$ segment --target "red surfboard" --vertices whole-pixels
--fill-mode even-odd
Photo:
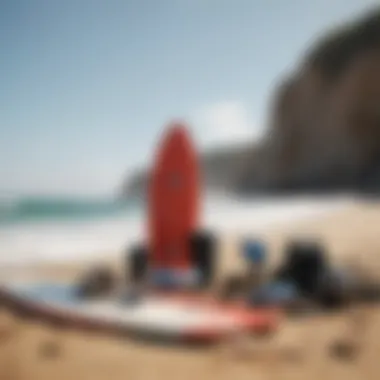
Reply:
[[[170,125],[166,132],[158,149],[150,178],[148,193],[148,215],[149,243],[151,255],[150,259],[153,268],[188,269],[191,265],[190,254],[188,244],[190,235],[198,225],[199,205],[199,172],[196,152],[187,128],[184,124],[176,122]]]

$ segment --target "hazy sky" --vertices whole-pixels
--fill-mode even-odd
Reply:
[[[261,134],[264,126],[269,97],[278,77],[290,70],[313,40],[326,29],[379,2],[361,0],[66,0],[0,0],[0,192],[33,193],[79,193],[104,194],[117,188],[126,174],[135,166],[150,162],[152,149],[165,123],[172,118],[184,118],[192,122],[196,141],[203,147],[240,141]]]

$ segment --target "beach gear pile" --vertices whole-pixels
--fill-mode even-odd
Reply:
[[[359,279],[355,272],[344,267],[332,266],[325,248],[317,241],[290,241],[284,252],[284,256],[280,265],[269,278],[256,287],[246,290],[248,304],[253,306],[264,305],[268,306],[273,305],[284,307],[296,305],[302,303],[326,309],[341,307],[352,301],[380,300],[380,284],[372,284]],[[264,267],[267,259],[267,253],[262,243],[253,241],[245,244],[243,254],[248,266],[256,265]]]

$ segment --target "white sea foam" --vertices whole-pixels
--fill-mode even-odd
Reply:
[[[15,264],[19,263],[23,264],[54,261],[86,260],[92,258],[118,254],[125,249],[126,243],[138,239],[142,239],[144,231],[142,227],[141,218],[126,216],[117,218],[92,221],[56,222],[27,224],[4,227],[0,229],[0,263]]]
[[[52,222],[28,223],[0,227],[0,264],[21,264],[64,261],[85,260],[121,254],[131,242],[144,239],[145,232],[143,215],[138,213],[126,214],[122,216],[92,220]],[[282,198],[237,200],[221,196],[206,196],[203,211],[202,225],[222,234],[236,232],[241,233],[258,232],[269,226],[278,225],[302,219],[320,216],[346,206],[350,201],[348,197],[312,198],[302,198],[286,199]]]
[[[279,226],[300,220],[305,220],[311,218],[315,218],[339,210],[354,201],[349,196],[332,197],[304,197],[280,198],[279,197],[248,199],[233,199],[220,197],[216,200],[210,199],[204,203],[204,214],[203,225],[217,232],[224,233],[254,233],[262,231],[269,227]]]

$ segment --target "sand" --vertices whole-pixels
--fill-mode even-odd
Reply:
[[[295,320],[283,320],[278,333],[267,339],[254,339],[246,337],[237,337],[233,340],[212,348],[163,347],[129,340],[122,337],[118,338],[72,330],[59,330],[14,316],[7,310],[0,310],[0,380],[89,379],[93,380],[142,379],[208,379],[213,377],[220,379],[338,379],[380,379],[380,361],[377,356],[380,351],[380,308],[369,307],[341,312],[333,316],[316,316]],[[330,251],[334,261],[339,262],[354,261],[359,262],[374,276],[380,276],[380,202],[359,202],[333,214],[320,218],[267,230],[263,236],[269,244],[274,262],[278,260],[285,242],[295,235],[315,236],[323,241]],[[72,263],[66,265],[49,265],[23,269],[23,273],[38,278],[71,278],[83,269],[83,265]],[[237,253],[238,236],[224,236],[221,245],[221,256],[220,277],[241,267]],[[331,346],[341,340],[355,342],[360,349],[354,360],[339,359],[331,355]]]

